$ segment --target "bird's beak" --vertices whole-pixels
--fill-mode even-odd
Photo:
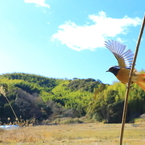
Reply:
[[[108,72],[109,72],[109,70],[105,71]]]

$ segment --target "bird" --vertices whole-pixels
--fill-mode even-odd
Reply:
[[[127,51],[126,46],[127,45],[121,44],[121,43],[114,40],[109,40],[105,41],[105,47],[109,49],[114,55],[118,62],[118,65],[112,66],[105,72],[109,72],[113,73],[120,82],[127,85],[128,83],[130,72],[133,62],[134,57],[134,53],[129,49]],[[143,74],[139,73],[136,69],[134,69],[132,74],[131,83],[131,84],[135,83],[138,84],[145,92],[145,74]]]

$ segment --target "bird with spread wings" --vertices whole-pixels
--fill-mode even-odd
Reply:
[[[106,72],[110,72],[114,74],[117,78],[119,80],[123,83],[126,84],[128,83],[129,76],[130,70],[132,66],[134,55],[132,51],[130,49],[126,50],[126,45],[125,45],[113,40],[107,40],[109,41],[105,41],[105,45],[107,49],[108,48],[114,55],[118,62],[118,66],[114,66],[110,67],[108,71]],[[131,83],[137,83],[145,92],[145,74],[140,74],[135,68],[132,75]]]

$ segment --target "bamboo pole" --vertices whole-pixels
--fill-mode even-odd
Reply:
[[[134,68],[134,67],[136,60],[139,48],[140,43],[142,36],[144,28],[145,22],[145,14],[142,22],[141,28],[138,39],[136,46],[136,48],[133,62],[130,73],[128,82],[127,87],[125,98],[124,106],[123,110],[122,123],[120,137],[120,145],[122,145],[124,132],[124,128],[126,119],[127,109],[128,101],[128,97],[130,89],[131,79]]]

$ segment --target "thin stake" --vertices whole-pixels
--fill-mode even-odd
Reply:
[[[6,99],[14,115],[16,120],[18,120],[18,118],[15,112],[8,99],[6,95],[6,94],[5,90],[3,86],[0,86],[0,93],[3,94],[3,95]]]
[[[6,95],[5,88],[4,90],[3,86],[0,86],[0,93],[3,94],[3,95],[6,99],[15,117],[16,121],[18,121],[19,124],[19,120],[12,106],[11,105],[9,100]],[[25,137],[27,137],[27,136],[24,130],[23,129],[22,127],[23,134],[24,132]]]
[[[136,49],[133,62],[130,73],[128,83],[127,87],[128,85],[126,92],[124,106],[123,110],[122,123],[121,131],[120,138],[120,145],[122,145],[123,140],[124,128],[125,123],[126,119],[127,109],[128,102],[128,98],[130,87],[132,74],[134,69],[134,67],[136,60],[139,48],[140,43],[142,36],[144,28],[145,22],[145,16],[144,14],[143,22],[142,23],[140,32],[138,40],[136,45]]]

